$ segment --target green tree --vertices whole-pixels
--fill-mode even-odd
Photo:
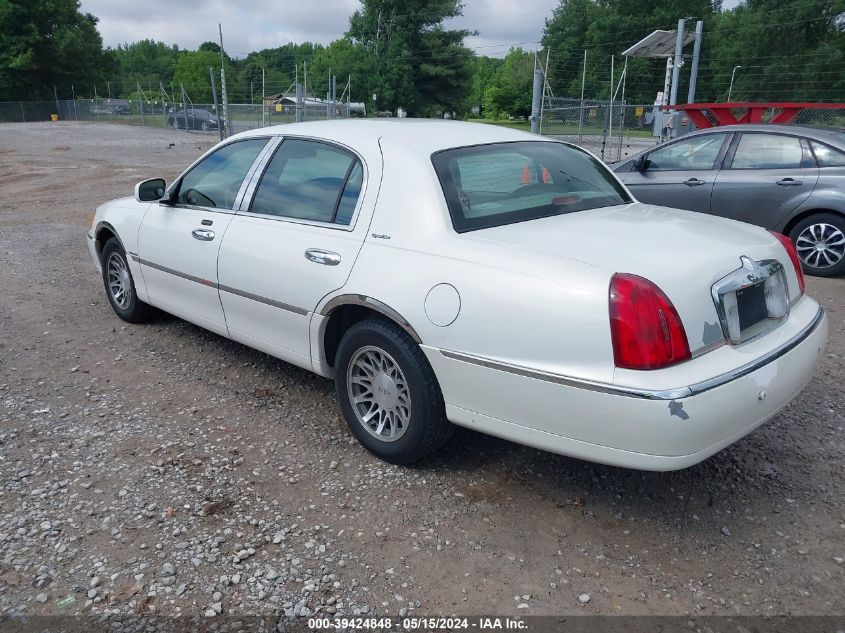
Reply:
[[[212,102],[212,93],[209,74],[209,68],[214,69],[216,82],[219,76],[220,64],[220,55],[209,51],[183,51],[178,55],[173,79],[177,92],[182,85],[192,102],[196,104]],[[231,63],[226,62],[227,84],[235,75]]]
[[[531,111],[534,67],[534,54],[517,47],[510,50],[485,91],[483,99],[483,106],[486,118],[498,118],[502,115],[519,116],[529,116]]]
[[[103,50],[102,40],[96,28],[97,18],[90,14],[81,12],[78,0],[0,0],[0,99],[52,99],[54,84],[61,95],[69,95],[73,83],[77,93],[93,94],[95,82],[103,84],[116,66],[112,56]]]
[[[463,38],[472,33],[468,30],[446,29],[443,24],[444,20],[461,15],[462,5],[459,0],[362,0],[362,6],[351,16],[348,37],[362,48],[362,66],[372,71],[369,83],[372,92],[378,94],[378,108],[394,110],[399,107],[407,109],[409,113],[425,115],[462,108],[469,90],[471,53],[463,44]]]
[[[161,42],[146,39],[137,42],[122,44],[112,51],[117,63],[116,76],[111,78],[113,95],[125,97],[136,90],[136,84],[140,83],[145,89],[150,88],[158,91],[160,83],[170,92],[179,49],[176,45],[171,46]]]

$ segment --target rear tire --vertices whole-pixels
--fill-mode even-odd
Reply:
[[[104,245],[102,253],[102,268],[103,280],[107,296],[114,311],[122,320],[132,323],[139,323],[147,321],[156,313],[154,308],[138,299],[133,278],[128,263],[127,255],[117,238],[110,238]]]
[[[809,275],[825,277],[831,277],[845,274],[845,217],[837,214],[821,212],[807,217],[794,226],[790,233],[790,237],[795,245],[804,272]]]
[[[342,412],[352,432],[362,445],[379,458],[395,464],[407,464],[417,461],[441,447],[452,435],[454,427],[446,418],[443,397],[431,366],[417,343],[395,323],[380,319],[369,319],[355,324],[343,335],[336,356],[336,390]]]

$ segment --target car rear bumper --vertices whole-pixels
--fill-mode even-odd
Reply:
[[[729,370],[677,386],[649,388],[592,383],[546,374],[422,345],[440,383],[451,422],[540,449],[602,463],[646,470],[672,470],[688,467],[714,454],[764,423],[794,398],[811,377],[827,341],[828,325],[824,313],[814,301],[804,299],[796,305],[789,319],[778,330],[771,348],[750,361],[737,364]],[[710,367],[735,351],[728,349],[711,359],[694,359],[677,375],[688,378],[697,367]],[[664,370],[658,380],[665,381],[668,370]],[[647,377],[653,372],[637,372]]]

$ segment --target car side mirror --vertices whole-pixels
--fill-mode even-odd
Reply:
[[[643,172],[647,170],[650,164],[649,159],[645,156],[639,156],[634,163],[633,167],[635,171],[639,172]]]
[[[135,199],[139,202],[152,202],[160,200],[164,197],[166,189],[166,181],[162,178],[153,178],[136,184],[134,193]]]

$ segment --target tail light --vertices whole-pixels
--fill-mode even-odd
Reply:
[[[793,265],[797,277],[800,295],[804,294],[805,283],[803,271],[795,246],[791,239],[785,235],[772,231],[769,232],[778,239],[785,249]]]
[[[669,299],[655,284],[644,278],[632,274],[616,273],[612,278],[610,286],[609,305],[611,333],[615,365],[621,368],[643,370],[663,368],[689,359],[691,355],[684,327],[676,310]]]

